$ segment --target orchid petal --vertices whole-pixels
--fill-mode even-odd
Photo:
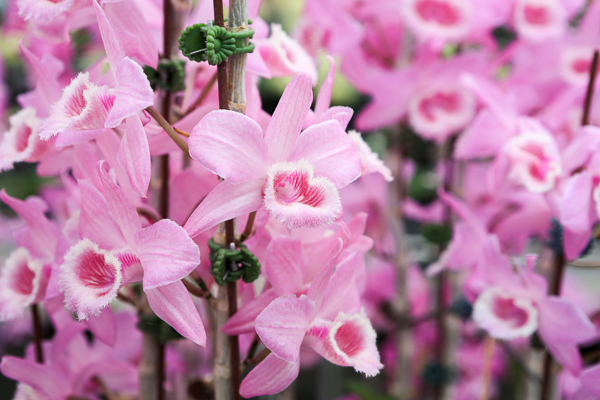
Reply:
[[[92,0],[93,5],[100,30],[100,32],[110,65],[114,75],[120,62],[125,56],[124,50],[110,22],[101,6],[99,4],[97,0]]]
[[[306,74],[297,74],[288,84],[270,121],[264,136],[272,163],[277,163],[287,161],[289,156],[293,150],[301,129],[303,121],[308,112],[313,99],[311,84],[311,78]]]
[[[101,247],[107,250],[123,247],[126,242],[118,226],[110,217],[109,212],[109,204],[103,195],[87,180],[82,180],[77,182],[80,190],[81,202],[80,219],[79,221],[81,237],[87,238]]]
[[[277,298],[268,306],[263,310],[256,320],[255,327],[258,335],[266,346],[278,357],[286,361],[297,363],[299,360],[300,348],[309,324],[309,316],[314,307],[314,302],[302,294],[298,299],[294,293]]]
[[[29,230],[28,233],[31,241],[35,248],[28,248],[35,256],[47,260],[53,260],[58,242],[58,233],[56,228],[46,217],[44,213],[47,209],[46,203],[38,197],[30,197],[24,201],[20,200],[8,195],[4,189],[0,189],[0,199],[16,212],[26,223]]]
[[[57,369],[53,368],[27,360],[11,356],[4,356],[0,364],[0,370],[4,376],[14,380],[28,385],[39,390],[50,398],[66,398],[70,395],[68,386],[63,383],[65,377],[61,375],[61,371]]]
[[[117,126],[126,118],[153,105],[154,103],[154,95],[149,82],[141,66],[128,57],[124,57],[119,63],[115,73],[118,85],[115,91],[115,95],[114,104],[107,116],[104,127],[113,128]]]
[[[268,151],[263,138],[262,130],[256,122],[242,114],[227,110],[218,110],[210,113],[204,117],[192,131],[188,142],[190,147],[190,155],[211,172],[217,174],[232,184],[236,184],[263,177],[268,167]]]
[[[289,157],[289,162],[304,159],[313,165],[315,175],[325,177],[332,181],[338,189],[347,185],[360,177],[361,173],[361,163],[359,154],[353,141],[342,129],[337,121],[327,121],[311,126],[300,135]]]
[[[126,241],[131,247],[135,247],[134,235],[141,230],[141,223],[138,215],[133,205],[129,202],[121,188],[109,178],[103,167],[103,161],[100,161],[97,166],[97,170],[102,182],[112,215],[119,227]]]
[[[267,289],[266,291],[256,298],[243,306],[240,310],[229,319],[222,329],[223,332],[228,335],[239,335],[245,333],[251,333],[254,331],[255,321],[257,317],[271,302],[277,298],[277,293],[272,289]]]
[[[557,361],[574,373],[578,373],[581,367],[581,360],[577,345],[592,338],[595,334],[596,330],[594,325],[580,308],[559,297],[548,297],[538,302],[539,314],[539,331],[540,336]]]
[[[177,332],[201,346],[206,346],[206,333],[201,319],[190,295],[181,281],[177,281],[170,284],[154,288],[146,291],[149,305],[158,317],[162,319],[174,328]]]
[[[136,114],[127,118],[125,133],[123,137],[117,154],[117,158],[121,167],[126,171],[132,187],[137,194],[142,197],[146,197],[146,195],[151,176],[151,161],[148,140],[140,119]]]
[[[279,296],[287,294],[294,294],[300,291],[304,278],[308,262],[306,255],[303,250],[301,241],[287,236],[279,236],[271,241],[268,247],[264,265],[266,275],[273,288]]]
[[[145,291],[181,280],[195,269],[200,263],[200,251],[198,247],[188,235],[184,229],[171,220],[162,220],[136,233],[135,237],[137,253],[144,270],[143,283]]]
[[[106,307],[101,310],[99,314],[90,316],[85,322],[88,328],[96,338],[110,347],[114,347],[117,337],[117,324],[113,313],[110,307]]]
[[[315,106],[315,114],[319,115],[322,114],[328,110],[330,106],[333,87],[334,82],[335,78],[336,66],[334,58],[328,55],[327,58],[330,64],[329,67],[328,72],[319,90]]]
[[[249,373],[242,382],[240,388],[240,393],[243,397],[247,398],[278,393],[282,391],[286,388],[297,378],[299,371],[300,363],[290,363],[277,357],[275,354],[270,354]]]
[[[262,206],[263,202],[262,188],[264,184],[264,179],[258,179],[234,185],[230,184],[226,181],[222,182],[212,191],[205,198],[192,214],[185,224],[184,228],[192,238],[204,231],[215,226],[219,223],[257,210]]]

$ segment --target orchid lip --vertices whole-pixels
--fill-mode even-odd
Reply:
[[[313,166],[303,159],[297,162],[275,164],[270,168],[265,189],[265,206],[280,222],[287,224],[290,229],[306,226],[310,227],[326,225],[331,223],[341,215],[341,205],[338,192],[334,184],[325,177],[313,177]]]
[[[65,303],[70,310],[78,313],[79,319],[85,319],[90,315],[97,315],[103,307],[109,304],[111,300],[115,298],[123,282],[122,269],[122,264],[116,256],[109,252],[100,248],[88,239],[84,239],[71,247],[65,256],[65,260],[60,271],[60,286],[65,295]]]

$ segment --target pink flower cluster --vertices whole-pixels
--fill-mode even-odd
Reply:
[[[19,225],[1,215],[0,243],[11,250],[0,256],[0,330],[14,325],[15,337],[31,330],[19,324],[25,312],[53,327],[54,336],[27,347],[25,358],[4,355],[0,372],[19,383],[15,399],[55,399],[140,396],[143,318],[156,316],[186,339],[167,342],[164,390],[174,400],[192,379],[211,386],[219,372],[213,368],[217,331],[238,338],[244,371],[239,393],[247,398],[278,393],[288,388],[300,373],[323,359],[371,377],[383,371],[386,391],[401,398],[426,398],[427,368],[438,362],[448,376],[455,375],[454,397],[469,400],[499,396],[497,381],[506,378],[510,358],[533,349],[536,339],[562,368],[557,382],[563,399],[600,399],[600,368],[583,350],[598,341],[600,301],[569,265],[600,264],[581,257],[599,235],[600,200],[600,95],[592,81],[594,50],[600,47],[600,3],[576,0],[306,0],[292,35],[259,17],[260,0],[247,0],[256,49],[247,56],[245,76],[246,113],[220,109],[215,66],[187,61],[182,91],[157,88],[144,71],[162,68],[158,58],[165,48],[163,2],[159,0],[8,0],[0,33],[20,44],[9,50],[20,56],[30,88],[13,99],[10,87],[0,82],[0,181],[21,162],[32,163],[44,181],[37,195],[19,199],[8,188],[0,190],[0,200],[19,216]],[[222,327],[217,325],[219,285],[212,275],[209,239],[223,237],[223,224],[232,219],[237,232],[233,248],[245,246],[261,262],[261,275],[254,283],[237,282],[237,310]],[[264,111],[258,82],[275,78],[289,79],[273,113]],[[347,82],[369,102],[357,111],[334,103],[358,103],[337,98],[334,83],[338,68]],[[213,18],[213,1],[201,0],[193,7],[179,4],[177,14],[189,25]],[[473,311],[456,320],[456,305],[463,302]],[[453,236],[441,240],[427,231],[446,228]],[[312,95],[322,69],[326,73],[315,100]],[[0,75],[8,76],[4,60],[0,60]],[[411,387],[397,389],[399,376]]]

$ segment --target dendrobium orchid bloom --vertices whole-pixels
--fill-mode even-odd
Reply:
[[[24,108],[9,118],[11,127],[9,131],[5,132],[0,142],[0,171],[11,169],[15,163],[25,161],[32,162],[39,161],[51,148],[49,143],[42,141],[38,135],[38,127],[40,123],[40,119],[36,117],[36,111],[32,108]]]
[[[484,261],[479,264],[476,271],[468,280],[466,287],[479,293],[473,309],[473,320],[493,337],[498,339],[511,340],[520,337],[527,337],[537,330],[542,340],[558,362],[575,373],[581,369],[581,360],[577,345],[595,336],[595,327],[582,310],[563,298],[547,295],[547,283],[545,278],[533,272],[536,256],[528,256],[526,268],[516,267],[516,272],[508,258],[500,253],[498,242],[494,240],[486,243],[484,250]]]
[[[50,271],[49,265],[45,265],[39,260],[33,259],[27,249],[23,247],[19,247],[13,251],[6,261],[4,267],[0,272],[0,321],[6,321],[21,316],[27,307],[40,301],[43,300]]]
[[[342,211],[338,190],[358,178],[361,173],[360,157],[353,141],[334,119],[311,126],[300,134],[302,124],[312,102],[311,79],[307,74],[298,74],[289,83],[272,117],[265,134],[257,123],[244,115],[226,110],[213,111],[201,120],[193,130],[189,139],[190,155],[201,164],[224,179],[203,201],[190,217],[184,227],[192,237],[220,222],[254,211],[263,206],[275,217],[289,228],[312,227],[327,225],[340,217]]]
[[[193,302],[181,280],[197,267],[200,262],[200,253],[197,246],[180,226],[170,220],[164,219],[142,229],[140,219],[135,209],[125,196],[121,188],[114,183],[103,169],[101,161],[97,167],[105,197],[88,182],[81,181],[82,203],[80,230],[85,238],[70,248],[61,267],[60,276],[61,289],[65,295],[65,303],[70,310],[76,312],[81,320],[97,313],[116,297],[118,291],[124,284],[141,281],[150,306],[156,314],[170,324],[179,332],[193,341],[204,346],[207,340],[203,325]]]
[[[127,174],[133,188],[138,195],[145,197],[150,179],[150,155],[148,141],[138,113],[154,104],[154,95],[149,82],[141,66],[128,56],[117,34],[122,32],[114,28],[111,22],[96,0],[92,0],[110,66],[109,76],[103,78],[112,84],[100,84],[92,82],[88,72],[82,72],[66,87],[60,100],[52,106],[51,115],[40,124],[39,133],[42,139],[47,140],[57,135],[56,146],[60,148],[94,139],[109,128],[114,128],[126,121],[125,131],[120,146],[117,159]]]
[[[376,334],[364,311],[348,310],[347,305],[342,302],[335,302],[335,295],[344,290],[337,280],[332,279],[333,265],[329,264],[319,273],[305,295],[284,295],[271,302],[256,318],[256,331],[265,346],[273,352],[249,373],[242,383],[240,389],[240,394],[246,398],[277,393],[283,390],[293,382],[299,373],[301,348],[311,349],[334,364],[342,366],[350,366],[370,377],[378,374],[383,367],[375,342]]]
[[[504,147],[504,152],[511,164],[509,178],[521,184],[534,193],[542,193],[551,190],[555,185],[562,172],[560,153],[553,137],[537,121],[522,119],[520,123],[522,133],[510,139]]]

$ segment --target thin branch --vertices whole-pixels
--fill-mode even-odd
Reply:
[[[244,231],[241,235],[240,238],[240,242],[244,242],[246,240],[251,236],[254,222],[255,220],[256,215],[256,211],[252,211],[249,215],[246,226]]]
[[[593,97],[595,82],[598,70],[599,58],[599,51],[595,49],[592,62],[590,67],[588,84],[586,94],[583,111],[581,124],[584,126],[589,125],[591,106]]]
[[[191,295],[205,299],[214,309],[216,306],[216,300],[211,293],[203,290],[184,277],[181,281]]]
[[[495,339],[488,335],[485,340],[484,349],[484,355],[482,377],[484,384],[484,389],[480,398],[480,400],[489,400],[491,387],[493,356],[496,342]]]
[[[39,308],[38,304],[31,304],[30,308],[32,317],[32,327],[35,344],[36,356],[36,362],[40,364],[44,364],[44,359],[43,348],[42,344],[43,334]]]
[[[191,137],[190,136],[190,134],[182,130],[175,127],[172,128],[179,134],[187,138]]]
[[[183,118],[191,113],[202,104],[210,92],[210,91],[216,82],[218,73],[214,73],[210,79],[203,88],[198,98],[193,105],[190,106],[187,110],[182,116],[181,118]]]
[[[259,354],[254,357],[250,359],[245,360],[243,364],[242,365],[243,367],[252,366],[256,365],[263,361],[271,352],[271,350],[267,348],[264,348]]]
[[[145,109],[165,131],[178,146],[182,150],[183,150],[186,155],[189,154],[189,147],[188,145],[173,128],[159,112],[152,106]]]
[[[155,223],[159,221],[161,219],[160,216],[145,208],[138,207],[136,210],[137,214],[144,217],[150,221],[150,222]]]

